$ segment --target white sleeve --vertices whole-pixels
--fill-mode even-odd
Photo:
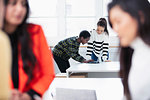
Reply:
[[[87,50],[86,55],[89,57],[87,58],[91,57],[91,55],[93,51],[93,47],[94,35],[93,30],[89,33],[91,33],[91,35],[90,39],[87,44]]]
[[[108,35],[104,35],[103,40],[104,40],[103,45],[102,58],[103,61],[106,61],[108,59],[108,55],[109,51],[108,53],[109,49],[109,36]]]

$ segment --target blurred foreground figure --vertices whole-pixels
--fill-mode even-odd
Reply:
[[[150,60],[149,62],[150,56],[150,12],[149,14],[150,8],[150,4],[148,0],[113,0],[108,6],[109,20],[110,24],[112,27],[117,33],[120,40],[121,53],[120,54],[120,73],[123,83],[125,96],[127,100],[150,100]]]
[[[10,92],[9,94],[9,83],[8,85],[9,81],[8,83],[10,70],[11,64],[11,53],[10,42],[7,36],[4,32],[1,31],[1,29],[3,25],[3,17],[4,7],[3,0],[0,0],[0,100],[8,100]]]

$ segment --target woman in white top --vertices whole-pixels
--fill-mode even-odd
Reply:
[[[117,32],[120,39],[121,50],[120,59],[120,64],[121,66],[120,71],[120,75],[121,75],[124,87],[124,92],[127,100],[150,100],[150,3],[146,0],[113,0],[108,6],[109,20],[110,24],[115,31]]]
[[[86,55],[92,58],[89,59],[95,60],[93,61],[98,62],[100,61],[100,62],[108,60],[109,56],[108,54],[109,44],[109,34],[107,28],[107,22],[105,18],[100,18],[97,24],[97,30],[93,29],[91,32],[91,37],[88,43],[87,50],[87,51]]]

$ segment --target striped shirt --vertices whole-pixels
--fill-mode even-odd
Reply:
[[[53,50],[53,54],[55,54],[57,56],[61,57],[62,59],[67,61],[68,60],[71,58],[73,58],[75,60],[79,62],[83,62],[85,59],[78,53],[79,49],[80,43],[77,42],[78,37],[70,37],[72,38],[68,38],[59,42],[54,48]]]
[[[99,58],[99,61],[101,57],[103,61],[104,61],[108,59],[108,55],[109,43],[109,39],[108,35],[104,32],[102,34],[98,34],[96,31],[96,30],[93,29],[91,32],[91,37],[88,43],[87,50],[86,56],[87,54],[87,56],[91,56],[92,52]]]

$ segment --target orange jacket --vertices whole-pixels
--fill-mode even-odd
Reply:
[[[22,61],[20,48],[19,47],[18,59],[18,63],[19,81],[19,85],[18,90],[21,92],[26,92],[30,90],[31,89],[35,91],[41,95],[46,91],[53,80],[55,76],[54,71],[54,65],[53,63],[51,49],[50,51],[45,37],[42,29],[41,26],[32,24],[29,24],[28,29],[28,30],[30,34],[31,39],[33,42],[33,53],[34,53],[38,63],[36,65],[34,71],[33,69],[33,74],[34,78],[33,78],[28,86],[26,86],[26,81],[27,83],[28,78],[27,74],[24,72],[23,67],[23,61]],[[11,79],[11,87],[13,90],[13,83]]]

